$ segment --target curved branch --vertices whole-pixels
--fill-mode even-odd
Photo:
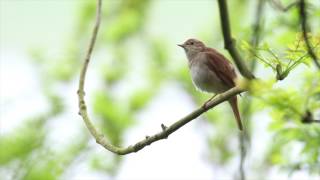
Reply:
[[[91,56],[95,43],[99,28],[101,19],[101,12],[102,0],[97,0],[98,5],[97,6],[96,22],[93,30],[92,37],[90,42],[89,47],[87,51],[83,68],[82,68],[80,76],[78,93],[79,97],[79,103],[81,104],[84,99],[84,90],[85,78],[87,70],[90,60]],[[84,103],[83,101],[83,105],[85,105]]]
[[[87,51],[83,67],[82,67],[80,75],[78,91],[77,90],[79,105],[79,115],[81,115],[87,127],[90,131],[90,132],[93,136],[97,136],[100,134],[96,129],[89,119],[88,114],[86,108],[86,104],[84,98],[85,94],[84,90],[85,78],[87,70],[90,60],[91,56],[95,43],[100,24],[101,18],[101,12],[102,0],[97,0],[97,5],[96,22],[93,31],[88,50]]]
[[[320,69],[320,64],[317,57],[312,48],[308,38],[307,31],[307,19],[306,4],[304,0],[300,0],[299,6],[300,8],[300,16],[301,26],[303,33],[304,40],[306,44],[308,52],[318,69]]]
[[[226,0],[218,0],[219,10],[220,14],[220,18],[224,40],[225,49],[227,49],[232,57],[235,63],[241,74],[245,77],[249,79],[254,79],[255,77],[247,67],[244,62],[242,58],[237,50],[235,46],[235,41],[232,37],[230,28],[228,10]]]
[[[133,145],[123,148],[114,146],[110,144],[105,136],[97,131],[93,125],[89,126],[88,127],[91,133],[94,137],[95,138],[97,143],[101,145],[108,150],[119,155],[125,155],[130,153],[137,152],[147,146],[157,141],[168,138],[168,136],[180,128],[198,117],[207,111],[219,104],[240,93],[246,91],[238,87],[235,87],[221,94],[207,104],[206,108],[202,107],[195,110],[191,113],[183,118],[177,121],[171,125],[167,127],[165,125],[161,124],[162,131],[151,136],[147,136],[142,140],[138,142]],[[89,121],[88,116],[82,118],[87,118],[87,121]]]
[[[205,112],[217,105],[242,92],[247,91],[239,87],[235,87],[221,94],[207,104],[206,108],[202,107],[197,109],[188,115],[181,119],[177,121],[168,127],[161,125],[162,131],[152,136],[146,136],[146,138],[140,141],[133,145],[123,148],[112,145],[102,133],[94,126],[89,117],[87,111],[86,104],[84,98],[85,94],[84,90],[85,78],[87,70],[96,39],[98,31],[100,25],[102,0],[97,0],[97,9],[96,22],[93,31],[92,37],[88,48],[83,67],[81,71],[79,83],[78,95],[79,103],[79,113],[82,117],[87,127],[91,134],[95,139],[97,143],[101,145],[108,150],[119,155],[123,155],[138,151],[142,149],[146,146],[156,141],[167,138],[171,134],[186,124],[195,119]]]

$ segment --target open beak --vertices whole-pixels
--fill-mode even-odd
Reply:
[[[179,46],[183,48],[185,48],[185,45],[183,44],[176,44]]]

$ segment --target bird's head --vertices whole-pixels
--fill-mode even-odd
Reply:
[[[195,55],[200,52],[204,51],[205,49],[205,47],[204,43],[196,39],[189,39],[182,44],[178,44],[178,46],[182,47],[185,51],[188,57],[188,58]]]

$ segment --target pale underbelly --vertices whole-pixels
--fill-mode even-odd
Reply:
[[[220,93],[226,91],[228,88],[222,84],[221,80],[220,80],[214,72],[210,71],[206,65],[193,64],[191,68],[190,69],[192,80],[194,84],[199,90],[211,93]]]

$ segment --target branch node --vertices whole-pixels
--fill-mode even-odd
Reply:
[[[81,111],[84,110],[86,110],[86,106],[84,102],[85,101],[81,101],[79,106],[80,108],[80,114],[81,116]]]
[[[98,134],[96,139],[96,143],[101,144],[103,139],[104,139],[105,136],[102,134]]]
[[[228,50],[230,50],[234,45],[235,47],[236,40],[233,38],[226,40],[225,47],[224,48]]]
[[[163,124],[161,124],[161,127],[164,132],[167,128],[168,127]]]
[[[77,90],[77,94],[80,96],[85,96],[85,92],[82,90]]]

